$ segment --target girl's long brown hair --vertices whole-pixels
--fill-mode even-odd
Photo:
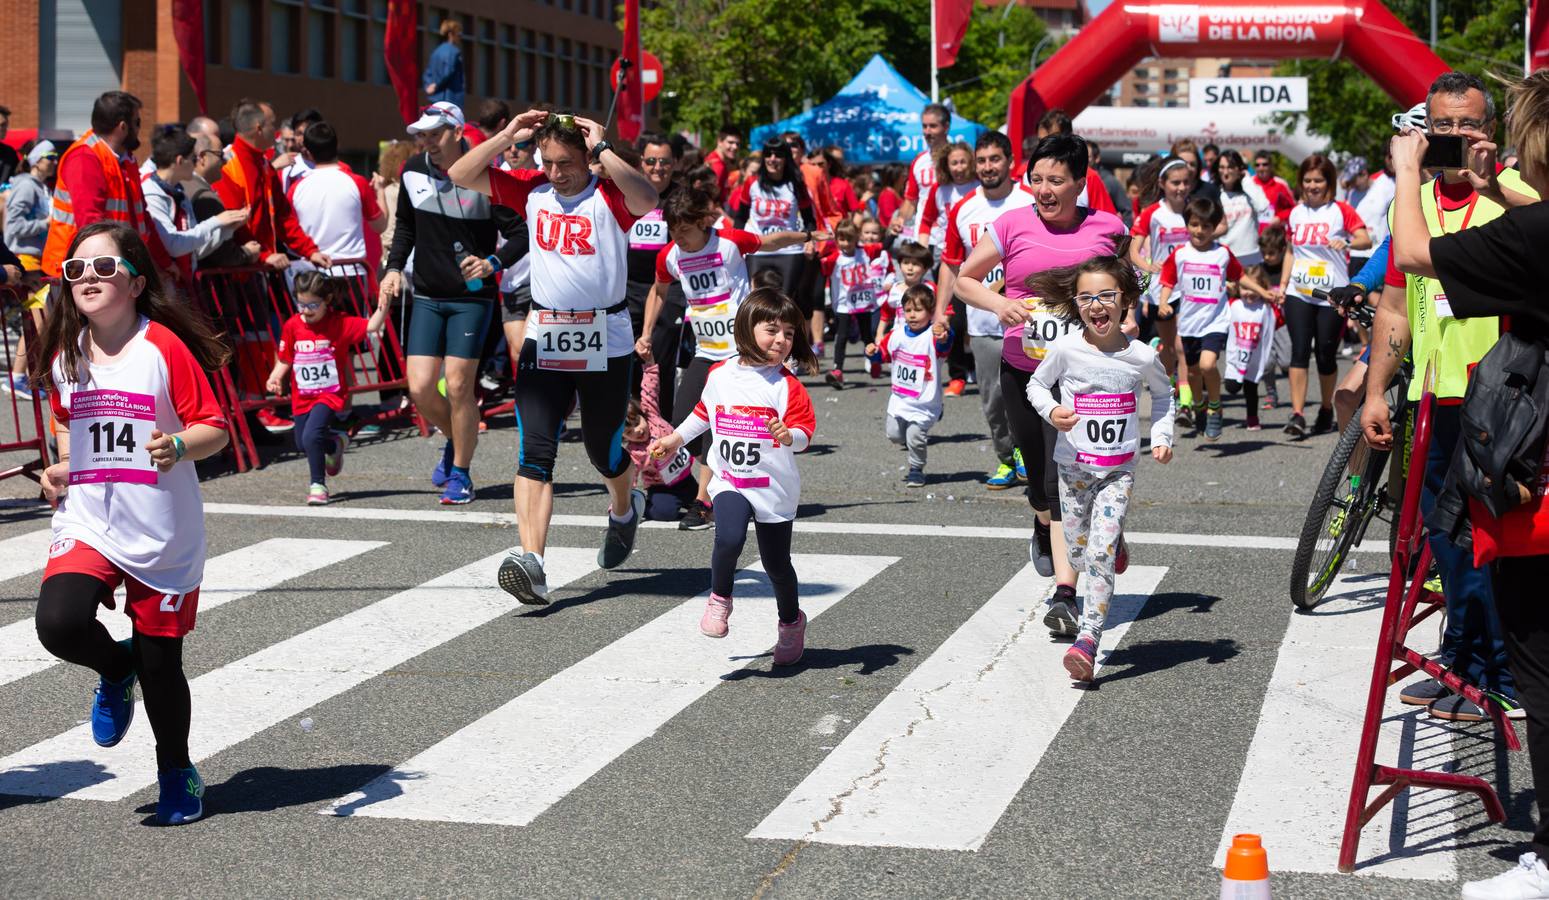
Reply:
[[[790,325],[794,332],[790,357],[796,361],[800,369],[809,374],[818,372],[819,362],[811,347],[807,332],[807,322],[800,309],[792,299],[776,288],[756,288],[739,306],[734,325],[734,339],[740,358],[749,365],[761,366],[770,364],[759,349],[754,332],[756,327],[766,322],[774,321]]]
[[[1075,265],[1049,269],[1026,278],[1026,287],[1042,300],[1044,305],[1051,313],[1068,322],[1080,322],[1079,310],[1075,301],[1078,279],[1083,274],[1093,273],[1107,275],[1114,280],[1121,295],[1120,317],[1139,300],[1141,292],[1140,283],[1133,267],[1124,256],[1095,256]]]
[[[80,229],[71,242],[65,257],[73,259],[82,241],[106,233],[118,247],[120,256],[127,260],[145,281],[144,288],[136,300],[136,312],[169,329],[187,346],[203,369],[210,371],[225,366],[231,357],[230,350],[202,312],[180,298],[164,290],[160,273],[146,245],[135,229],[121,222],[101,221]],[[32,381],[47,390],[55,389],[52,361],[61,355],[65,377],[74,384],[80,368],[80,336],[87,323],[74,304],[72,286],[62,280],[53,289],[40,340],[40,348],[33,360]]]

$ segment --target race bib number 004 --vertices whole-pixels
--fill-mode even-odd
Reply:
[[[894,394],[911,399],[920,397],[924,389],[928,371],[929,360],[925,356],[896,350],[893,354],[892,377],[892,390]]]
[[[69,481],[70,485],[112,482],[156,484],[158,474],[145,447],[155,426],[155,398],[150,395],[105,389],[75,391],[70,398],[70,470]]]
[[[572,372],[595,372],[607,370],[607,318],[594,311],[537,310],[530,319],[528,335],[536,344],[536,364],[538,369]]]

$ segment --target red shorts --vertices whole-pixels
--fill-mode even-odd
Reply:
[[[126,612],[132,620],[134,630],[147,636],[181,638],[194,628],[199,596],[199,588],[182,595],[158,592],[132,577],[94,548],[77,539],[63,538],[51,546],[43,580],[59,574],[83,574],[96,578],[115,590],[122,583],[126,591]],[[107,602],[110,609],[116,606],[111,597]]]

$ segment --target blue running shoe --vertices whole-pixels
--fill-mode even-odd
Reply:
[[[474,497],[474,492],[471,479],[456,472],[451,472],[445,484],[445,490],[440,499],[441,505],[462,505],[471,502]]]
[[[188,824],[202,817],[202,800],[204,785],[195,767],[175,769],[163,770],[158,773],[159,793],[155,815],[159,824],[166,826]]]
[[[1022,483],[1026,483],[1028,478],[1026,468],[1020,448],[1015,448],[1013,452],[1014,464],[1017,480]]]
[[[135,708],[134,693],[135,675],[133,672],[121,682],[116,683],[100,678],[91,714],[92,735],[96,744],[103,747],[114,747],[124,738],[134,718]],[[130,640],[118,642],[127,647]]]
[[[434,487],[444,487],[450,479],[453,463],[453,443],[448,439],[443,449],[441,458],[433,470],[431,478]]]
[[[1017,482],[1016,477],[1016,470],[1011,466],[1001,463],[997,470],[988,477],[985,484],[989,490],[1004,490],[1014,486]]]

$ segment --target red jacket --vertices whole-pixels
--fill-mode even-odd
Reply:
[[[318,252],[317,246],[302,230],[283,190],[279,174],[270,164],[262,152],[239,137],[231,146],[232,154],[222,170],[222,178],[213,185],[227,209],[250,208],[249,218],[235,236],[240,244],[254,239],[260,244],[263,257],[281,251],[282,245],[304,257],[309,257]]]

